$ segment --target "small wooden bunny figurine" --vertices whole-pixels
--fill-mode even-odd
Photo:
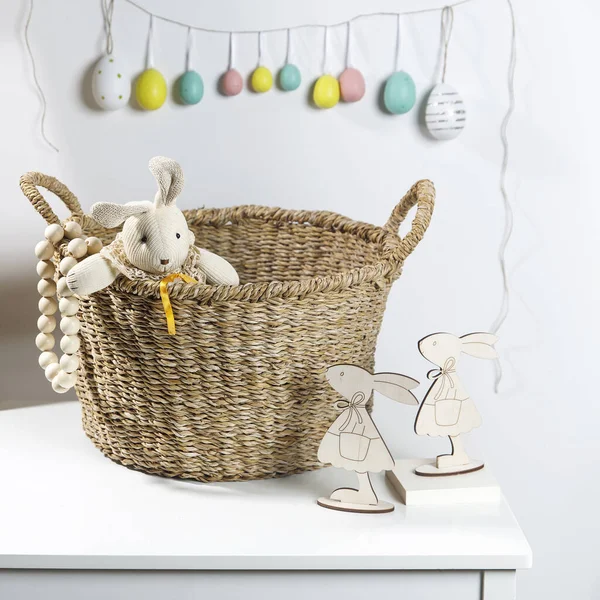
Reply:
[[[366,405],[374,390],[395,401],[410,405],[417,405],[418,401],[409,390],[418,386],[419,382],[404,375],[392,373],[378,373],[373,375],[361,367],[346,364],[333,366],[327,370],[326,377],[330,385],[346,399],[336,404],[343,411],[327,431],[318,449],[318,459],[324,463],[330,463],[336,467],[356,472],[359,485],[358,489],[342,488],[335,490],[329,498],[319,497],[318,504],[322,507],[349,512],[372,513],[392,512],[395,506],[387,502],[379,501],[373,489],[369,473],[393,469],[395,462],[367,410]]]
[[[418,467],[415,471],[418,475],[429,476],[452,475],[471,472],[483,468],[483,462],[470,460],[466,453],[460,436],[481,425],[481,416],[457,374],[458,361],[461,353],[484,359],[492,359],[498,357],[493,345],[499,339],[494,335],[487,333],[473,333],[460,337],[447,333],[436,333],[423,338],[418,345],[420,353],[439,368],[428,372],[428,378],[434,381],[427,393],[418,412],[415,423],[415,431],[418,435],[441,436],[449,436],[452,446],[452,454],[438,456],[435,465],[428,464]]]

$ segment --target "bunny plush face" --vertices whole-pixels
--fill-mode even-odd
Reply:
[[[159,187],[154,204],[150,202],[133,202],[123,205],[108,203],[97,203],[92,208],[92,216],[105,227],[115,227],[124,222],[122,234],[124,249],[128,259],[135,267],[152,274],[172,273],[178,270],[186,260],[190,247],[194,242],[194,235],[189,229],[184,215],[174,204],[183,187],[183,174],[178,163],[168,158],[156,157],[150,161],[150,169],[157,180]]]

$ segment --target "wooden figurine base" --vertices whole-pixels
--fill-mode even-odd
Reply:
[[[426,477],[420,476],[415,473],[416,468],[426,463],[435,465],[435,459],[428,459],[397,459],[394,469],[386,474],[388,480],[398,493],[402,502],[407,506],[446,505],[461,503],[474,503],[499,501],[501,497],[501,491],[495,479],[488,468],[465,474],[460,477]]]
[[[437,467],[435,462],[421,465],[415,468],[415,473],[420,476],[431,477],[439,477],[466,474],[481,470],[484,466],[484,462],[471,460],[469,463],[462,465],[455,465],[444,467]]]
[[[388,502],[380,501],[375,505],[343,502],[329,498],[322,497],[317,500],[318,505],[322,507],[340,511],[349,512],[370,514],[383,513],[388,513],[394,511],[394,505]]]

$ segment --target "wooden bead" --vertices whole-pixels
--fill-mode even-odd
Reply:
[[[60,360],[60,365],[63,370],[68,373],[74,372],[78,369],[79,365],[79,359],[76,355],[64,354]]]
[[[51,278],[54,276],[55,268],[53,262],[44,260],[38,262],[36,266],[36,270],[38,275],[42,278]]]
[[[77,264],[77,260],[70,256],[69,256],[62,259],[59,265],[59,269],[62,274],[65,275]]]
[[[66,335],[74,335],[78,333],[81,325],[79,319],[75,316],[66,316],[61,319],[60,324],[60,328],[62,332]]]
[[[40,354],[38,361],[40,366],[45,369],[50,364],[58,363],[58,357],[54,352],[46,351]]]
[[[88,249],[88,254],[95,254],[101,251],[103,245],[101,240],[96,237],[87,237],[86,242]]]
[[[44,351],[49,351],[53,349],[55,344],[54,336],[50,333],[40,333],[36,336],[35,343],[39,350]]]
[[[50,279],[41,279],[38,283],[37,289],[39,294],[43,297],[50,297],[56,295],[56,285],[54,281]]]
[[[57,384],[62,387],[68,389],[72,388],[75,385],[77,377],[76,373],[67,373],[61,370],[56,376]]]
[[[79,350],[80,344],[80,340],[77,335],[69,336],[62,336],[60,343],[60,347],[62,351],[68,354],[75,354]]]
[[[51,315],[55,314],[58,309],[58,304],[54,298],[48,298],[44,297],[40,299],[38,305],[39,311],[44,315]]]
[[[81,238],[75,238],[70,241],[67,248],[71,255],[75,258],[81,258],[87,254],[88,248],[86,242]]]
[[[73,293],[68,286],[66,277],[62,277],[58,279],[57,286],[57,290],[58,294],[62,297],[68,297],[73,295]]]
[[[69,389],[64,388],[58,384],[56,377],[52,382],[52,389],[56,392],[60,394],[66,393]]]
[[[37,324],[38,330],[42,333],[51,333],[56,327],[56,321],[55,317],[46,315],[41,315],[38,319]]]
[[[82,234],[82,230],[80,225],[74,221],[70,221],[66,223],[64,228],[65,236],[70,239],[79,238]]]
[[[46,378],[50,381],[52,381],[61,370],[60,364],[56,363],[50,363],[45,369],[45,374]]]
[[[58,243],[59,241],[63,239],[64,235],[64,230],[60,225],[56,224],[52,224],[46,227],[44,235],[47,240],[54,244]]]
[[[60,311],[63,316],[72,316],[76,314],[79,308],[79,301],[74,297],[64,297],[60,299],[59,304]]]
[[[53,257],[54,251],[54,247],[48,240],[43,240],[38,243],[35,248],[35,254],[39,260],[48,260]]]

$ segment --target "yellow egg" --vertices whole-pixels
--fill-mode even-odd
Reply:
[[[135,89],[137,102],[144,110],[155,110],[161,107],[165,101],[167,96],[167,84],[162,74],[155,69],[147,69],[137,78]]]
[[[252,75],[251,81],[251,85],[253,90],[258,93],[263,93],[268,91],[272,88],[273,79],[272,75],[269,69],[263,66],[258,66],[254,71]]]
[[[331,75],[321,75],[315,83],[313,94],[313,99],[317,107],[326,109],[331,108],[339,102],[340,94],[340,89],[338,80]]]

